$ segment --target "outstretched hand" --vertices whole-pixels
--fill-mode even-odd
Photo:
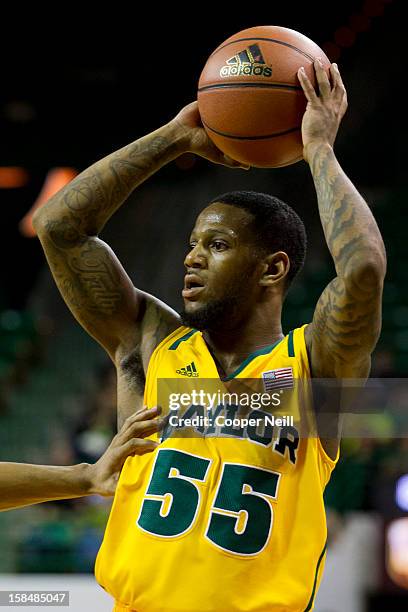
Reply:
[[[160,430],[162,426],[162,421],[156,418],[160,413],[160,408],[156,407],[149,409],[145,408],[127,418],[118,434],[114,438],[106,451],[95,464],[89,466],[92,493],[106,496],[110,496],[114,495],[118,479],[123,465],[126,459],[130,455],[140,455],[154,451],[158,444],[152,440],[143,439]]]
[[[327,144],[333,146],[340,123],[347,109],[347,95],[337,64],[331,64],[330,69],[331,83],[321,61],[315,59],[314,66],[318,87],[316,91],[303,68],[299,68],[298,75],[299,80],[308,102],[302,122],[302,135],[304,160],[309,161],[311,149],[321,144]]]
[[[187,140],[186,150],[194,153],[215,163],[224,165],[231,168],[236,168],[249,169],[249,166],[237,161],[222,153],[209,138],[203,126],[198,108],[198,103],[195,101],[184,107],[172,121],[184,134]]]

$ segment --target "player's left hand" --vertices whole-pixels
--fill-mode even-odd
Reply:
[[[106,496],[114,495],[122,466],[129,455],[140,455],[154,451],[159,444],[152,440],[143,439],[160,430],[163,425],[162,419],[158,419],[161,409],[157,406],[151,409],[144,408],[127,418],[118,434],[113,439],[106,451],[95,464],[88,466],[88,476],[90,484],[90,493]]]
[[[327,144],[332,147],[334,143],[340,123],[347,109],[347,94],[337,64],[331,64],[330,69],[331,82],[320,60],[315,60],[314,66],[318,88],[316,92],[304,69],[300,68],[297,75],[308,102],[302,123],[303,156],[305,160],[309,161],[312,149],[323,144]]]

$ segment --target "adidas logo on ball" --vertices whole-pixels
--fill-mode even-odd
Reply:
[[[254,44],[227,60],[225,65],[220,69],[220,77],[238,76],[242,75],[249,76],[259,76],[270,77],[272,74],[272,67],[267,66],[258,45]]]
[[[307,104],[307,99],[297,78],[297,69],[304,65],[312,76],[314,58],[322,58],[325,71],[329,73],[330,61],[320,47],[312,40],[294,30],[278,26],[256,26],[238,32],[221,43],[208,58],[199,78],[197,96],[200,115],[207,134],[213,143],[226,155],[252,167],[277,168],[293,164],[303,159],[303,145],[301,131],[302,120]]]

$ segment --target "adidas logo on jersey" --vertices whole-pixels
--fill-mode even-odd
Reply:
[[[198,377],[199,375],[195,366],[194,362],[191,362],[190,364],[185,367],[176,370],[176,373],[184,376],[193,377]]]
[[[240,52],[226,61],[226,65],[221,68],[220,73],[220,77],[239,76],[259,76],[270,77],[272,74],[272,68],[266,64],[258,44],[254,44]]]

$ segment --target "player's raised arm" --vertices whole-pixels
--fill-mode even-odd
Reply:
[[[34,216],[34,225],[42,244],[54,278],[67,304],[76,318],[91,335],[103,345],[114,359],[119,345],[126,351],[126,345],[133,350],[140,345],[144,364],[148,359],[152,351],[162,338],[179,325],[176,313],[151,296],[136,289],[112,251],[98,236],[107,221],[122,204],[134,189],[161,167],[186,151],[192,151],[217,163],[235,167],[240,165],[222,155],[208,139],[201,125],[196,103],[191,103],[175,119],[161,128],[102,159],[83,172],[48,201]]]
[[[375,220],[367,204],[341,168],[333,151],[333,145],[339,125],[347,107],[346,92],[337,66],[333,64],[330,69],[331,83],[320,62],[316,61],[315,68],[319,91],[316,92],[304,72],[300,69],[298,76],[308,101],[302,125],[304,156],[310,167],[317,192],[319,211],[328,247],[333,258],[337,275],[325,289],[316,306],[312,324],[308,326],[306,336],[312,364],[313,376],[318,377],[341,377],[366,378],[370,369],[370,357],[379,337],[381,325],[381,299],[386,266],[386,256],[383,242]]]

